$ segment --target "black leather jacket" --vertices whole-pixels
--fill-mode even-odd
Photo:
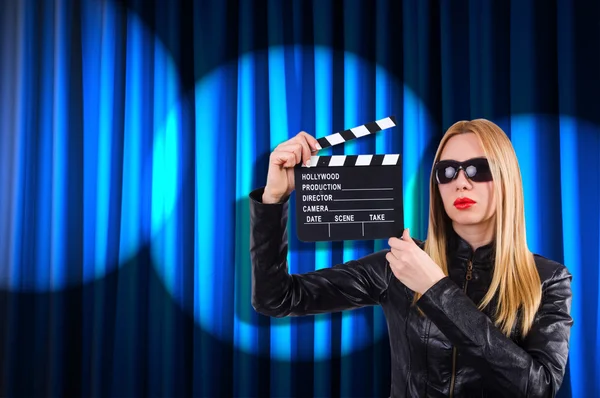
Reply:
[[[261,204],[263,188],[250,193],[252,282],[252,306],[260,313],[274,317],[295,316],[339,311],[370,305],[380,305],[384,311],[388,325],[392,357],[391,397],[466,397],[499,396],[522,397],[550,397],[555,395],[562,381],[568,356],[570,329],[573,323],[570,313],[571,297],[571,276],[565,266],[537,255],[535,261],[542,283],[542,302],[531,331],[523,340],[516,331],[510,340],[493,325],[493,313],[479,310],[475,304],[480,302],[489,287],[493,268],[493,243],[473,251],[469,244],[453,233],[448,246],[449,274],[428,290],[416,304],[426,316],[422,316],[412,303],[413,292],[394,277],[385,258],[386,250],[374,253],[357,260],[299,275],[289,275],[286,261],[288,204]],[[466,282],[468,264],[472,264],[472,279]]]

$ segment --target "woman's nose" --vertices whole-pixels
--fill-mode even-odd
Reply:
[[[455,183],[457,187],[457,190],[467,189],[471,187],[471,182],[467,177],[464,170],[459,170],[456,178]]]

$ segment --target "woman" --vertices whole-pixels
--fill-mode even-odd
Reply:
[[[294,188],[293,167],[301,161],[307,163],[312,149],[319,150],[317,140],[303,132],[278,146],[271,154],[266,187],[251,193],[251,252],[253,272],[253,306],[260,313],[274,317],[293,316],[338,311],[369,305],[381,305],[387,319],[392,355],[392,380],[391,393],[392,397],[467,396],[549,397],[555,395],[562,382],[568,355],[570,328],[571,276],[565,266],[529,252],[526,242],[522,185],[517,159],[509,139],[497,125],[484,119],[457,122],[447,130],[437,150],[431,175],[428,239],[424,242],[411,239],[408,230],[399,238],[389,238],[390,248],[334,267],[299,275],[289,275],[287,268],[287,200]]]

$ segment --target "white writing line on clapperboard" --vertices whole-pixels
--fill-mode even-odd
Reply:
[[[334,221],[321,221],[321,216],[307,216],[307,222],[304,222],[304,224],[332,224],[330,223],[337,224],[367,223],[393,222],[395,220],[385,219],[385,214],[370,214],[370,220],[362,220],[364,221],[355,220],[353,214],[347,215],[334,215]]]
[[[384,200],[392,200],[395,198],[351,198],[349,199],[333,199],[333,201],[365,201]]]
[[[395,209],[391,208],[384,208],[380,209],[353,209],[350,211],[392,211]],[[338,209],[331,209],[327,211],[334,212],[347,212],[350,210]]]
[[[353,189],[342,189],[342,191],[364,191],[381,190],[393,190],[393,188],[355,188]],[[340,185],[341,187],[341,184]]]
[[[312,201],[316,201],[320,202],[325,201],[354,201],[377,200],[393,200],[393,198],[360,198],[338,199],[333,199],[333,195],[324,195],[320,194],[322,195],[303,195],[302,197],[303,201],[307,202]]]
[[[343,222],[347,224],[360,223],[379,223],[383,222],[387,223],[390,222],[394,222],[394,220],[386,220],[384,221],[355,221],[349,222],[351,221]],[[311,223],[304,223],[307,224],[336,224],[336,222],[313,222]]]

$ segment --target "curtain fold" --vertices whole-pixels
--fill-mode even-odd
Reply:
[[[401,154],[403,171],[404,222],[415,238],[426,238],[429,207],[428,179],[435,150],[444,130],[460,119],[488,118],[504,128],[515,148],[523,177],[529,249],[566,265],[573,276],[572,331],[569,364],[559,397],[600,396],[600,287],[600,156],[600,115],[595,104],[600,85],[600,6],[577,7],[570,2],[386,1],[375,2],[237,1],[48,0],[43,1],[0,2],[0,274],[0,396],[327,396],[388,396],[391,377],[387,326],[380,307],[300,318],[269,319],[251,308],[251,265],[249,255],[249,192],[265,184],[269,154],[277,145],[304,130],[317,138],[394,114],[398,127],[325,150],[321,154]],[[386,240],[306,243],[296,239],[295,197],[291,196],[288,226],[290,273],[303,273],[331,266],[387,247]]]

